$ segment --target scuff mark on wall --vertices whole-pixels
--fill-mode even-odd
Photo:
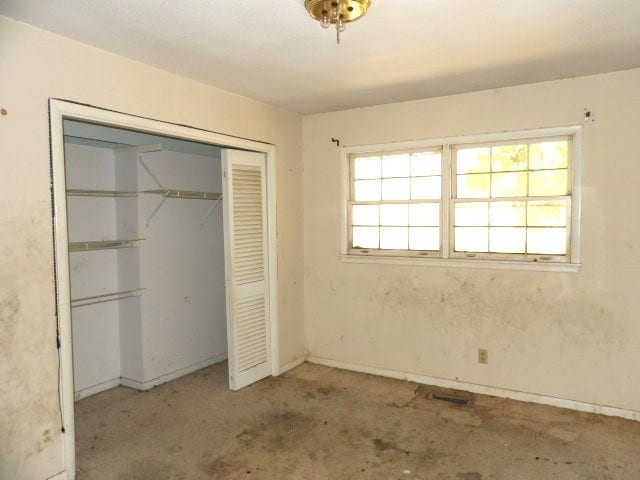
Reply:
[[[71,271],[76,273],[87,269],[88,265],[88,260],[86,257],[82,256],[75,256],[70,259],[70,265]]]
[[[16,322],[15,319],[20,310],[20,300],[15,294],[9,293],[5,293],[0,301],[0,330],[2,334],[0,337],[0,356],[5,359],[11,358],[14,342]]]

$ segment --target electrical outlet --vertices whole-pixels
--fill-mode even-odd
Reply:
[[[478,349],[478,363],[484,364],[488,364],[488,350],[486,349]]]
[[[41,437],[39,441],[39,446],[41,450],[48,446],[49,444],[53,443],[53,426],[49,425],[47,428],[43,429]]]

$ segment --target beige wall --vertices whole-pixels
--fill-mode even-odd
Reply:
[[[125,112],[274,143],[277,149],[279,269],[280,362],[286,365],[304,354],[302,267],[302,176],[301,159],[302,121],[299,115],[204,85],[73,41],[0,16],[0,105],[9,111],[9,116],[0,117],[0,160],[2,167],[0,217],[0,479],[45,479],[63,469],[57,382],[57,358],[55,339],[51,207],[49,192],[49,142],[47,103],[49,97],[67,99]],[[52,441],[46,445],[38,444],[46,428],[52,429]]]
[[[628,409],[640,412],[640,302],[638,294],[640,267],[640,187],[640,69],[630,71],[308,116],[304,116],[304,174],[305,314],[308,355],[360,366],[375,367]],[[348,146],[580,124],[586,106],[594,112],[595,122],[584,125],[584,163],[582,241],[583,270],[579,273],[554,273],[340,263],[339,258],[340,234],[340,156],[330,137],[337,137]],[[489,365],[477,363],[477,347],[489,348]]]
[[[0,204],[0,470],[0,478],[41,479],[63,469],[57,386],[49,183],[47,98],[56,97],[274,143],[278,157],[279,303],[281,327],[281,364],[286,364],[303,355],[305,331],[301,319],[305,316],[308,354],[347,363],[402,371],[547,395],[640,411],[640,383],[637,379],[640,345],[640,304],[636,294],[640,264],[640,222],[634,209],[640,204],[640,148],[636,138],[640,130],[640,70],[304,117],[304,134],[300,116],[143,65],[0,16],[0,103],[10,114],[0,118],[1,199]],[[583,271],[577,274],[352,264],[339,263],[340,154],[329,138],[339,136],[345,146],[578,124],[587,105],[597,120],[584,126],[585,165],[583,188]],[[490,365],[476,364],[477,347],[489,348]],[[53,430],[52,442],[41,445],[40,438],[47,427]],[[304,205],[304,287],[302,243]],[[304,204],[302,174],[301,155],[304,159]]]

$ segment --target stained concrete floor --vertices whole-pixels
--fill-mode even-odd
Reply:
[[[119,387],[77,402],[76,411],[78,480],[184,480],[315,479],[446,480],[528,479],[595,480],[640,478],[640,422],[636,422],[484,396],[447,391],[417,384],[305,364],[278,378],[269,378],[238,392],[228,391],[226,364],[219,364],[145,392]],[[434,398],[448,393],[470,400],[469,406],[457,405]]]

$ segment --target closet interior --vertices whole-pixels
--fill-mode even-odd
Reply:
[[[224,244],[222,197],[221,148],[214,146],[71,120],[64,120],[65,158],[70,271],[75,398],[80,399],[118,385],[144,390],[223,360],[227,359]]]

